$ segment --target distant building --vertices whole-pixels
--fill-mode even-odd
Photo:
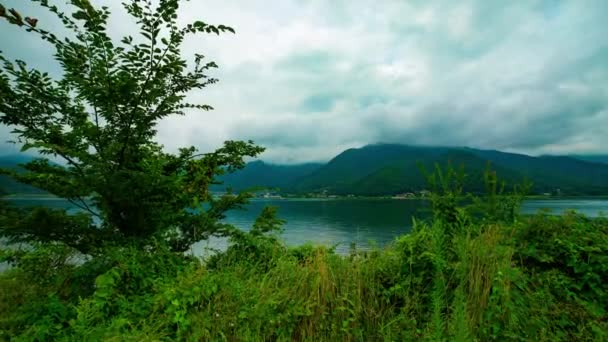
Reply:
[[[279,199],[283,197],[278,194],[266,192],[262,196],[262,198],[271,199]]]
[[[410,192],[406,193],[398,194],[391,197],[394,199],[401,199],[414,198],[415,196],[415,194]]]

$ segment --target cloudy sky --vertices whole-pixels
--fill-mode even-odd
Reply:
[[[166,119],[160,123],[158,139],[169,150],[192,144],[203,150],[215,149],[226,139],[251,139],[268,148],[261,159],[283,163],[327,160],[344,149],[377,142],[480,147],[536,154],[608,153],[608,0],[529,0],[523,1],[479,0],[475,1],[339,0],[195,0],[183,4],[181,21],[188,22],[198,19],[211,23],[230,25],[237,30],[237,35],[203,36],[187,41],[184,54],[201,52],[216,61],[220,68],[212,73],[221,83],[191,95],[191,99],[212,105],[216,111]],[[57,67],[50,58],[50,46],[1,22],[0,50],[11,56],[28,60],[34,66],[57,72]],[[134,29],[117,0],[91,0],[93,4],[108,5],[117,13],[111,22],[111,33],[118,37]],[[5,5],[39,13],[24,0],[0,0]],[[0,134],[8,139],[8,128],[1,128]],[[54,0],[60,6],[67,0]]]

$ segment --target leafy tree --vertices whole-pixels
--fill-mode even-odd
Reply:
[[[228,141],[215,152],[200,154],[194,147],[182,148],[175,154],[165,152],[154,140],[158,121],[172,115],[183,115],[185,109],[209,111],[210,105],[186,102],[186,95],[193,90],[199,90],[218,81],[206,73],[217,66],[214,62],[204,62],[203,54],[195,54],[190,64],[179,52],[185,37],[193,34],[234,32],[233,28],[197,21],[181,27],[176,21],[180,0],[160,0],[156,7],[151,0],[129,0],[122,5],[140,27],[137,37],[127,36],[116,42],[107,34],[107,23],[110,13],[107,7],[96,8],[87,0],[70,0],[74,13],[65,13],[47,0],[31,0],[57,16],[70,34],[64,36],[44,29],[45,23],[41,20],[24,16],[16,9],[8,9],[0,3],[0,17],[53,45],[56,59],[63,70],[61,78],[53,78],[48,73],[29,68],[25,61],[11,60],[0,52],[0,122],[14,128],[13,132],[25,150],[34,149],[43,155],[65,160],[65,166],[52,163],[46,158],[40,158],[25,165],[26,173],[5,172],[21,182],[35,186],[68,200],[88,213],[88,218],[36,211],[28,224],[4,224],[0,233],[14,241],[61,241],[86,253],[92,253],[97,246],[133,241],[141,243],[155,239],[169,242],[174,251],[183,251],[194,242],[213,234],[228,233],[232,227],[218,223],[225,211],[247,202],[248,194],[230,194],[217,198],[212,197],[209,187],[217,176],[244,167],[244,157],[254,157],[264,150],[250,141]],[[55,218],[40,231],[35,224],[49,217]],[[93,224],[95,215],[101,224]]]

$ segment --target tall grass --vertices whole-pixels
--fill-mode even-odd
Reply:
[[[62,245],[41,245],[30,251],[3,251],[3,259],[13,263],[16,267],[0,275],[0,338],[6,340],[121,340],[147,341],[170,340],[233,341],[549,341],[608,340],[608,219],[589,219],[572,212],[558,218],[541,213],[532,217],[512,217],[513,208],[496,198],[492,199],[492,211],[483,216],[459,205],[459,192],[447,187],[433,199],[434,218],[427,221],[415,221],[412,232],[399,237],[386,248],[360,252],[354,246],[349,255],[337,255],[328,247],[306,245],[288,249],[274,233],[281,223],[267,210],[251,232],[234,235],[229,250],[203,261],[170,253],[161,244],[146,250],[127,247],[108,249],[103,258],[93,258],[78,267],[68,262],[71,251]],[[451,182],[448,176],[442,182]]]
[[[66,252],[62,246],[44,246],[20,256],[15,269],[5,272],[0,278],[0,324],[3,339],[121,340],[286,341],[314,341],[427,340],[434,341],[539,340],[604,340],[608,337],[606,288],[603,282],[608,276],[604,262],[608,251],[608,223],[604,220],[592,221],[573,214],[562,217],[532,217],[514,225],[496,224],[462,227],[462,232],[448,240],[439,222],[416,223],[413,233],[399,237],[390,247],[364,252],[356,251],[345,257],[323,247],[304,246],[286,249],[275,237],[264,235],[249,238],[246,245],[234,244],[228,252],[208,261],[186,260],[164,252],[148,252],[126,248],[113,251],[106,260],[79,266],[59,265],[53,255]],[[539,240],[555,225],[561,229],[541,245],[521,238],[538,234]],[[39,277],[39,268],[52,262],[54,278]],[[593,240],[585,239],[588,224],[594,227]],[[256,252],[240,259],[242,249]],[[548,252],[565,260],[547,259]]]

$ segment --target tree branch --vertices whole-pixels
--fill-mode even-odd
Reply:
[[[154,43],[155,37],[152,35],[151,40],[150,68],[141,90],[138,96],[134,107],[130,115],[127,128],[128,132],[126,138],[120,153],[120,164],[122,164],[124,160],[124,153],[130,141],[131,119],[133,117],[134,111],[138,108],[144,93],[147,85],[151,78],[152,72],[157,69],[159,65],[164,59],[171,46],[173,43],[173,39],[170,40],[157,63],[154,63],[153,59],[154,53]],[[160,107],[160,104],[155,111],[153,115],[155,114]],[[168,96],[160,103],[164,103],[168,97]],[[175,32],[172,30],[171,35]]]
[[[101,219],[103,217],[98,213],[96,212],[91,209],[90,208],[82,198],[78,197],[77,198],[80,202],[80,204],[72,199],[68,198],[67,200],[72,204],[83,210],[84,210],[97,217]]]

